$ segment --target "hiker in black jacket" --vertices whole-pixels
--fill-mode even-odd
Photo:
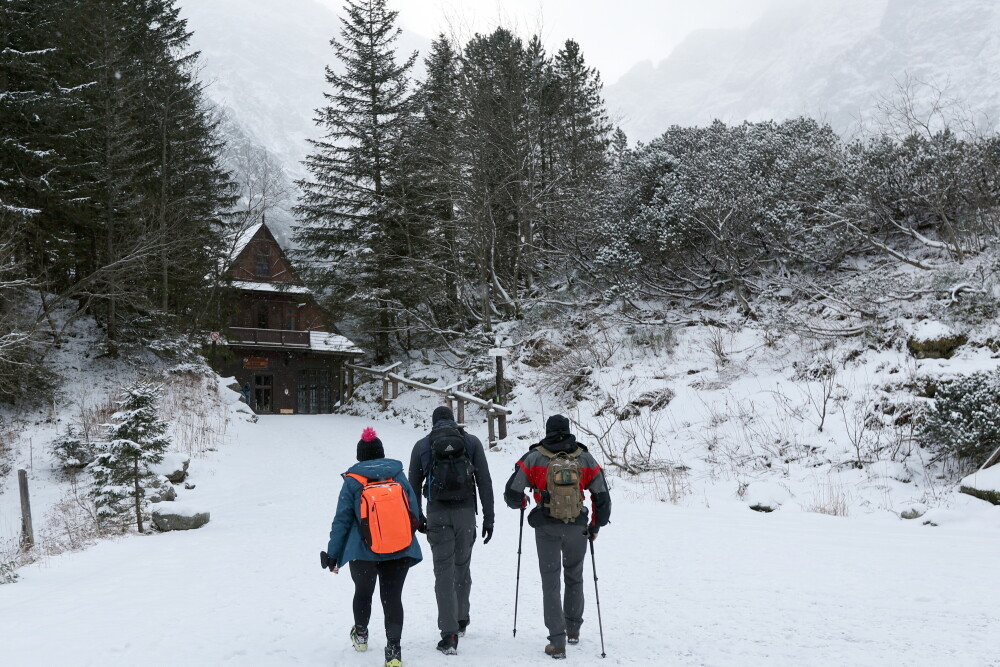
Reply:
[[[457,654],[458,637],[463,636],[470,620],[471,554],[476,537],[477,489],[483,512],[482,536],[485,544],[491,540],[494,524],[494,499],[491,479],[484,449],[480,440],[457,425],[449,407],[441,406],[432,411],[432,431],[414,445],[407,477],[411,485],[418,492],[419,530],[426,533],[433,554],[438,620],[441,639],[436,648],[447,655]],[[427,499],[426,511],[424,515],[420,490]]]
[[[543,590],[544,621],[549,633],[545,654],[560,660],[566,658],[566,644],[578,644],[584,611],[583,570],[588,539],[595,540],[599,530],[610,521],[611,501],[604,474],[596,460],[570,431],[569,419],[561,415],[554,415],[546,421],[546,437],[532,447],[518,462],[505,488],[504,499],[509,508],[522,509],[527,506],[526,487],[532,490],[536,505],[528,515],[528,524],[534,528]],[[588,518],[588,511],[584,503],[584,490],[589,491],[593,506],[593,515]],[[565,600],[560,599],[560,570],[565,581]]]

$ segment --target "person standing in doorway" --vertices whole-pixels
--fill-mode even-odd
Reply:
[[[494,526],[494,495],[486,455],[481,441],[458,425],[449,407],[441,406],[432,411],[432,430],[413,447],[408,473],[409,481],[413,489],[422,489],[427,502],[425,515],[421,506],[418,531],[426,532],[433,556],[439,632],[441,637],[436,649],[447,655],[456,655],[459,637],[463,636],[470,621],[471,563],[472,549],[477,536],[477,488],[483,514],[482,536],[486,545],[491,539]]]
[[[505,488],[504,500],[510,508],[523,510],[527,505],[526,488],[532,489],[536,505],[529,514],[527,523],[535,529],[536,544],[542,583],[544,621],[549,633],[544,653],[556,659],[566,659],[566,645],[579,643],[584,608],[583,571],[588,540],[595,541],[599,530],[610,520],[611,502],[605,477],[596,460],[571,432],[569,420],[561,415],[553,415],[546,421],[546,436],[519,460]],[[588,511],[584,504],[584,490],[589,491],[593,506],[593,516],[588,519]],[[560,599],[561,579],[565,581],[564,599]]]

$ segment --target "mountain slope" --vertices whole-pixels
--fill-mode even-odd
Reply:
[[[746,30],[704,31],[692,35],[659,65],[641,64],[605,91],[608,103],[632,139],[649,140],[673,125],[705,124],[717,118],[730,122],[810,115],[828,120],[841,132],[850,132],[871,113],[881,96],[893,96],[897,83],[910,76],[942,88],[976,110],[993,116],[1000,107],[1000,90],[995,84],[995,70],[1000,61],[1000,4],[987,0],[958,0],[946,3],[930,0],[779,0],[757,21]]]
[[[324,67],[335,64],[330,39],[339,35],[340,23],[337,15],[328,8],[312,0],[183,0],[182,11],[194,33],[191,44],[202,53],[203,79],[208,83],[207,96],[227,110],[234,121],[282,161],[292,177],[306,176],[301,162],[309,151],[308,138],[319,138],[320,132],[314,122],[315,110],[325,104],[323,94],[327,89]],[[414,50],[423,50],[427,42],[421,37],[404,33],[398,43],[400,58]]]

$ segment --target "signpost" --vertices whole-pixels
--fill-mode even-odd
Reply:
[[[26,469],[18,470],[18,476],[22,517],[22,548],[26,550],[34,546],[34,537]]]
[[[502,358],[508,354],[508,350],[501,348],[493,348],[488,351],[490,356],[495,357],[496,361],[496,402],[501,405],[504,405],[504,388],[503,365]]]

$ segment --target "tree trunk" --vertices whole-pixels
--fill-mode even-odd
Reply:
[[[167,117],[169,113],[169,107],[165,104],[161,121],[161,178],[159,216],[161,276],[161,309],[166,313],[169,305],[168,295],[169,281],[169,272],[167,246],[167,230],[166,217],[168,184]]]
[[[143,527],[141,507],[141,491],[139,469],[139,461],[137,456],[134,460],[134,479],[135,501],[135,508],[138,533],[143,533]]]

